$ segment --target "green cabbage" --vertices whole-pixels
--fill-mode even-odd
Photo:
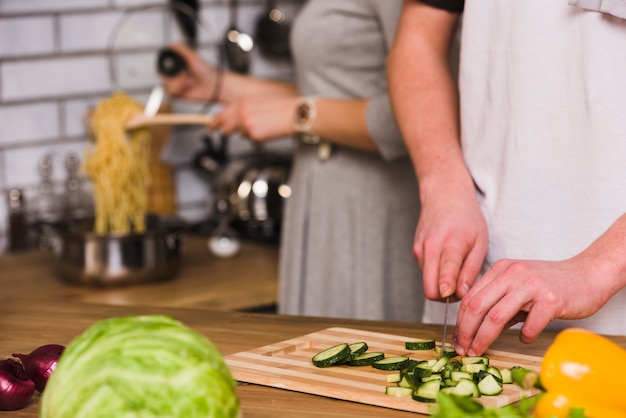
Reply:
[[[149,418],[153,417],[184,418],[233,418],[239,416],[239,405],[236,393],[236,383],[218,350],[206,337],[169,317],[156,315],[111,318],[96,323],[70,343],[66,348],[42,395],[40,407],[40,418]]]

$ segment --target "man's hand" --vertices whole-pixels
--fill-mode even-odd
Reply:
[[[449,296],[454,300],[461,298],[465,295],[478,276],[487,250],[487,226],[478,203],[473,185],[468,175],[450,173],[435,180],[429,178],[419,185],[422,199],[422,206],[413,249],[414,253],[422,268],[425,294],[430,300],[442,300]]]
[[[603,272],[593,260],[580,256],[564,261],[528,261],[503,259],[495,263],[472,288],[461,302],[454,338],[456,350],[461,355],[480,355],[495,341],[502,331],[520,322],[524,322],[520,334],[520,341],[527,343],[533,342],[552,319],[579,319],[589,317],[599,310],[617,291],[611,277]]]

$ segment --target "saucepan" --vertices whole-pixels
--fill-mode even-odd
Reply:
[[[56,229],[57,235],[54,249],[56,261],[55,270],[58,277],[67,283],[100,287],[137,284],[163,281],[174,278],[179,271],[182,263],[182,250],[185,230],[182,222],[175,219],[148,214],[146,221],[146,232],[140,233],[116,234],[112,233],[101,235],[92,233],[93,220],[89,219],[77,223],[60,225]]]

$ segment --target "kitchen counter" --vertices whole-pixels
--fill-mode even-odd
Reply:
[[[89,303],[67,303],[56,301],[45,302],[7,298],[2,295],[0,301],[0,358],[5,358],[14,352],[28,352],[40,345],[51,343],[67,345],[69,341],[98,320],[114,316],[141,314],[164,314],[172,316],[205,335],[214,343],[223,355],[227,355],[299,336],[334,326],[342,326],[398,335],[415,335],[420,338],[440,338],[441,326],[423,325],[408,323],[363,321],[261,314],[257,313],[214,311],[202,309],[195,309],[100,305]],[[238,394],[243,412],[243,418],[344,418],[367,417],[405,418],[414,417],[419,414],[388,409],[251,384],[243,384],[238,387]],[[527,345],[520,343],[516,332],[506,332],[491,348],[534,355],[542,355],[556,334],[546,332],[541,335],[537,342]],[[0,412],[0,417],[25,418],[37,417],[39,394],[26,408],[16,411]],[[626,337],[614,337],[613,340],[626,348]]]
[[[52,253],[35,251],[23,253],[0,254],[0,283],[3,297],[26,297],[30,300],[57,300],[117,305],[172,307],[193,307],[223,310],[255,310],[275,306],[277,300],[278,246],[245,242],[237,255],[231,258],[217,258],[208,251],[205,237],[187,236],[183,248],[182,269],[174,279],[165,282],[124,287],[97,288],[65,284],[54,275],[54,257]]]

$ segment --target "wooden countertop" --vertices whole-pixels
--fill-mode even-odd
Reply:
[[[2,296],[26,296],[30,299],[45,300],[53,299],[58,300],[117,305],[137,305],[167,307],[197,307],[224,310],[251,310],[275,305],[277,300],[278,254],[278,246],[249,243],[244,243],[240,252],[232,258],[217,258],[208,251],[205,237],[187,236],[183,248],[183,266],[176,278],[165,282],[124,287],[100,288],[69,285],[59,280],[54,274],[54,257],[52,253],[33,251],[34,252],[4,254],[0,255],[0,286],[2,286]]]
[[[231,312],[196,309],[100,305],[89,303],[67,303],[56,301],[47,302],[6,298],[2,295],[0,301],[0,358],[5,358],[14,352],[28,352],[40,345],[54,343],[66,345],[75,337],[96,321],[113,316],[143,314],[163,314],[172,316],[207,336],[217,347],[223,355],[227,355],[299,336],[334,326],[342,326],[399,335],[415,335],[420,338],[438,338],[441,330],[439,326],[423,325],[409,323],[345,320],[238,312]],[[237,388],[244,418],[345,418],[364,417],[409,418],[417,414],[333,399],[245,383]],[[520,343],[516,332],[506,332],[491,348],[541,356],[554,337],[553,333],[543,333],[535,344],[527,345]],[[39,394],[26,408],[16,411],[0,412],[0,417],[25,418],[37,417]],[[613,340],[626,348],[626,337],[614,337]]]

